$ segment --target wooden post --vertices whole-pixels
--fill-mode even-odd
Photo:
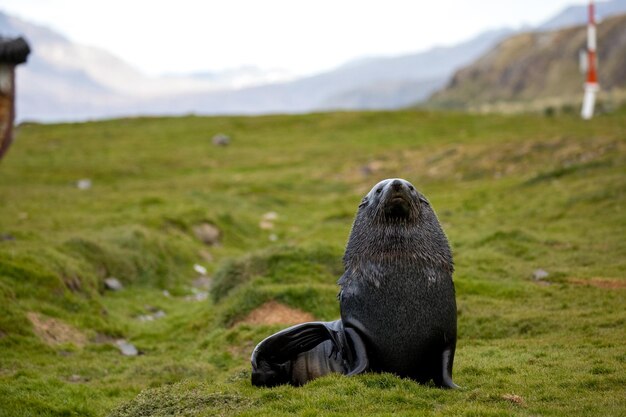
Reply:
[[[8,149],[13,139],[13,127],[15,115],[15,68],[17,65],[25,62],[30,52],[29,46],[22,37],[15,39],[0,38],[0,160]]]
[[[13,139],[13,126],[15,114],[15,66],[10,64],[0,64],[0,160],[8,149]]]

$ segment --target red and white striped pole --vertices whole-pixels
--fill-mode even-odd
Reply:
[[[583,119],[591,119],[594,113],[595,97],[596,93],[599,89],[597,73],[596,37],[596,31],[595,12],[594,1],[590,0],[588,10],[587,48],[587,76],[584,88],[585,90],[581,115]]]

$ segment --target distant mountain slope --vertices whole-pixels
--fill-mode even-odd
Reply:
[[[206,113],[255,113],[278,112],[289,113],[341,108],[350,109],[373,108],[397,108],[424,99],[444,83],[456,69],[478,57],[511,32],[505,29],[486,32],[470,40],[451,47],[439,47],[423,52],[393,57],[370,58],[339,67],[331,71],[281,84],[274,84],[238,90],[173,97],[170,102],[177,108]],[[391,85],[409,87],[397,96],[389,93],[393,90],[384,89]],[[366,105],[359,99],[354,98],[360,96],[368,96]],[[164,107],[155,111],[166,111]]]
[[[484,32],[470,40],[448,47],[436,47],[424,52],[391,57],[385,57],[370,59],[358,64],[341,67],[325,76],[316,77],[317,88],[332,82],[342,88],[334,88],[335,92],[326,95],[317,105],[323,109],[344,108],[351,109],[384,109],[403,107],[415,102],[423,101],[434,91],[444,85],[455,70],[471,62],[507,36],[511,34],[512,30],[503,28]]]
[[[527,100],[550,97],[559,97],[582,94],[582,88],[584,77],[579,70],[579,51],[586,46],[586,31],[584,25],[553,32],[524,33],[510,37],[472,64],[458,71],[453,77],[445,89],[435,94],[430,100],[431,104],[442,106],[461,107],[499,101]],[[603,91],[626,88],[626,14],[606,19],[598,27],[599,78]]]
[[[588,5],[576,5],[565,8],[563,11],[537,27],[537,30],[545,31],[565,28],[571,26],[586,24],[588,17]],[[595,3],[596,17],[600,21],[608,17],[626,13],[626,0],[613,0],[609,1],[601,1]]]
[[[444,86],[447,81],[448,77],[438,77],[429,80],[401,81],[380,82],[352,90],[345,91],[335,95],[323,102],[322,107],[330,109],[390,109],[406,107],[418,102],[426,100],[431,94]]]

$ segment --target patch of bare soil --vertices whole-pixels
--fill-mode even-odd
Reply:
[[[313,314],[296,309],[290,307],[272,300],[264,304],[251,312],[242,320],[237,323],[240,323],[256,325],[263,324],[267,325],[278,324],[296,324],[304,322],[315,321]]]
[[[514,394],[503,394],[501,397],[505,400],[514,403],[514,404],[523,405],[525,404],[524,400],[521,396]]]
[[[69,343],[76,345],[74,346],[83,347],[87,342],[87,337],[77,329],[57,319],[52,318],[33,312],[27,313],[27,317],[32,323],[34,332],[42,341],[51,346]]]
[[[592,286],[597,288],[610,289],[626,289],[626,281],[622,280],[602,278],[581,279],[573,278],[568,280],[569,283],[577,285]]]

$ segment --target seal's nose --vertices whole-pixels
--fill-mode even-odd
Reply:
[[[395,191],[399,191],[402,189],[403,185],[403,184],[400,180],[396,179],[391,184],[392,189]]]

